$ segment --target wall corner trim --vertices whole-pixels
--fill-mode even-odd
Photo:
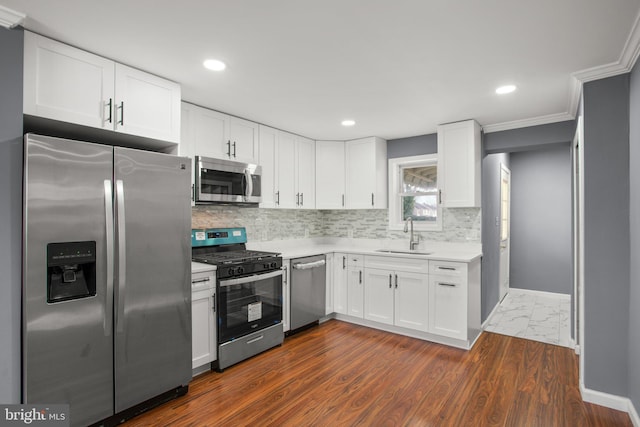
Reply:
[[[592,403],[628,413],[634,426],[635,427],[640,427],[640,419],[636,410],[632,402],[629,398],[589,389],[585,387],[584,383],[580,382],[580,390],[582,398],[585,402]]]

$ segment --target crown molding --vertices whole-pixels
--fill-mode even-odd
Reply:
[[[485,133],[489,133],[534,126],[566,121],[575,119],[575,115],[566,112],[564,113],[559,113],[525,119],[487,125],[483,125],[482,128]]]
[[[13,10],[0,5],[0,26],[10,29],[22,23],[26,17],[26,15],[22,13]]]

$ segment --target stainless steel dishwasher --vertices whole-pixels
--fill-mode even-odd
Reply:
[[[296,258],[291,260],[290,303],[290,312],[291,332],[295,330],[316,322],[325,315],[326,301],[326,259],[325,255],[318,255],[301,258]]]

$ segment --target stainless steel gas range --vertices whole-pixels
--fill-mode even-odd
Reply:
[[[284,337],[282,321],[283,304],[282,285],[282,259],[278,253],[247,250],[246,245],[247,240],[245,228],[219,228],[215,229],[192,229],[192,261],[216,265],[216,291],[218,358],[212,366],[219,371],[270,348],[282,344]]]

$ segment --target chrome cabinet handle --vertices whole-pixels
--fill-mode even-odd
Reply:
[[[346,267],[346,256],[341,257],[343,258],[343,269],[347,268]]]
[[[113,113],[112,115],[113,109],[113,99],[111,98],[109,98],[108,106],[109,112],[108,120],[106,120],[110,123],[112,123],[113,117]]]
[[[374,206],[375,206],[374,201],[374,193],[371,193],[371,205]]]
[[[277,190],[275,194],[276,196],[276,205],[279,205],[280,203],[280,192],[278,191]]]
[[[300,197],[300,193],[296,193],[296,206],[298,206],[301,204],[299,203]]]
[[[193,284],[209,282],[210,280],[210,278],[206,277],[208,278],[204,278],[193,280],[191,282],[193,286]]]
[[[392,288],[392,276],[393,275],[389,274],[389,288]]]
[[[442,266],[438,266],[438,269],[443,270],[455,271],[457,269],[454,267],[448,267]]]
[[[231,157],[231,144],[230,140],[228,140],[227,145],[228,146],[227,155],[229,157]]]
[[[346,195],[342,194],[342,207],[346,206],[345,205],[345,196]]]
[[[234,140],[233,145],[233,157],[236,158],[236,143]]]
[[[441,286],[452,287],[456,287],[456,284],[450,283],[438,282],[438,285]]]
[[[106,296],[106,304],[104,322],[104,333],[106,337],[112,335],[113,312],[114,266],[113,240],[114,234],[113,202],[112,195],[112,184],[111,180],[104,180],[104,189],[106,237],[106,285],[107,289]]]
[[[303,199],[304,193],[300,193],[300,206],[304,206],[304,197]]]
[[[214,291],[213,298],[213,312],[216,312],[216,295]]]
[[[121,112],[120,118],[119,125],[123,126],[124,124],[124,103],[125,102],[121,101],[119,108]]]
[[[398,276],[396,273],[395,278],[395,287],[397,290],[398,286]]]
[[[359,283],[362,284],[362,270],[360,270],[359,273]]]
[[[442,204],[442,190],[438,190],[438,204]]]

